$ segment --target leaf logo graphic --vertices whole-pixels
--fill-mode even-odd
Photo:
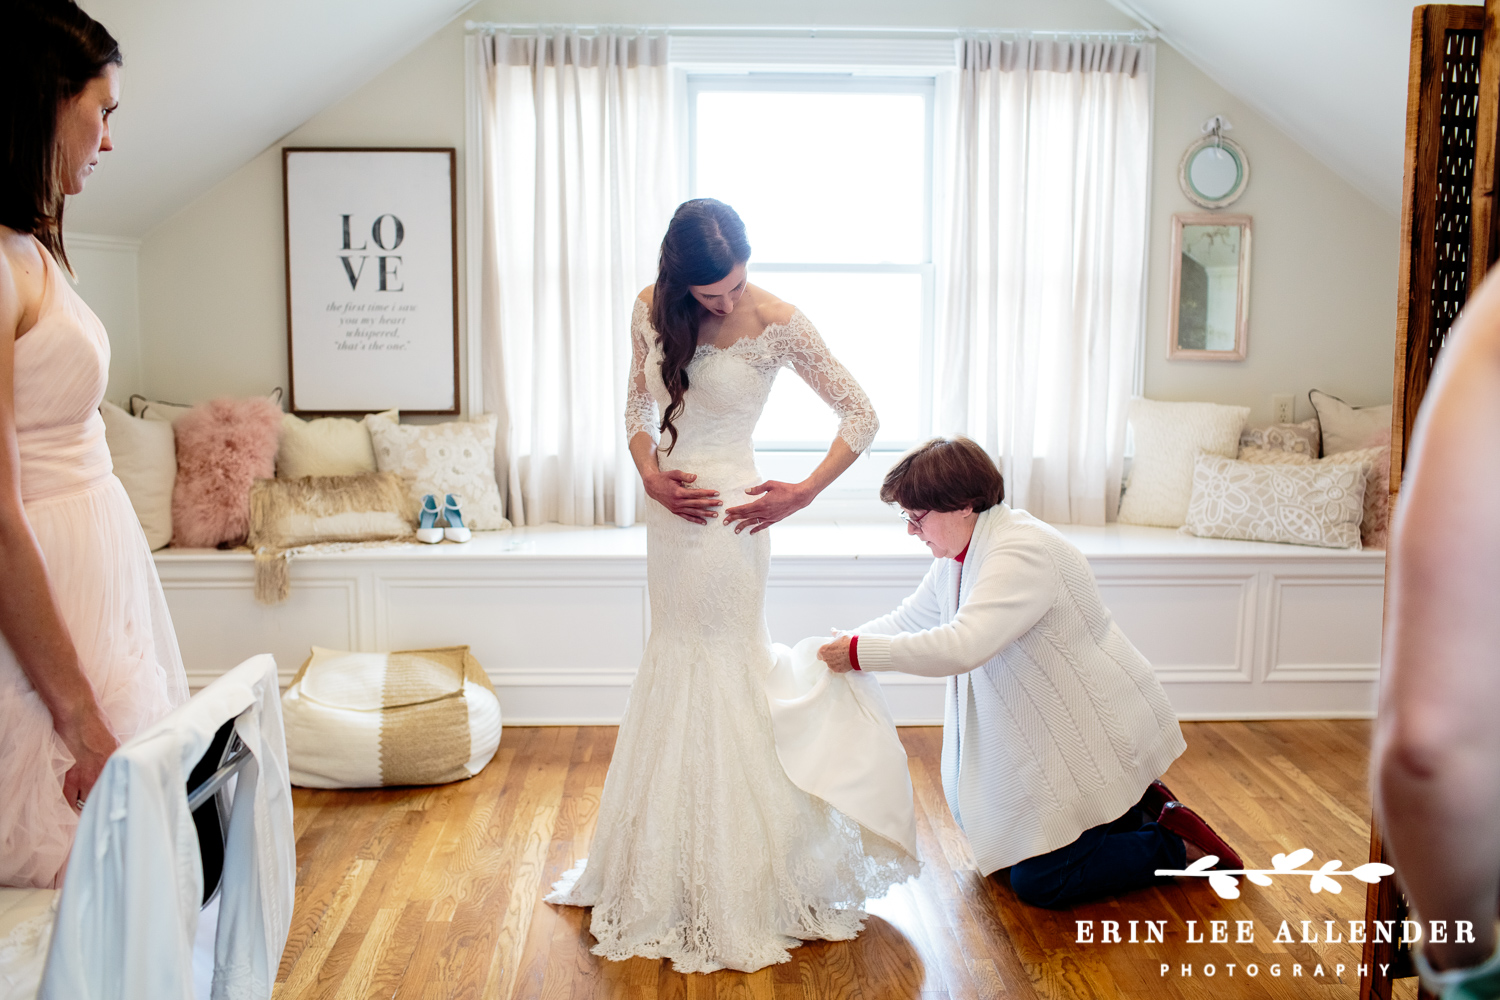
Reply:
[[[1330,860],[1314,871],[1301,867],[1314,858],[1312,849],[1303,848],[1287,854],[1274,854],[1271,869],[1211,870],[1219,859],[1211,855],[1200,858],[1182,870],[1156,870],[1155,875],[1163,876],[1207,877],[1210,886],[1220,898],[1235,899],[1240,896],[1238,879],[1233,876],[1241,875],[1257,886],[1271,886],[1275,876],[1304,875],[1309,876],[1309,888],[1313,894],[1327,892],[1337,894],[1343,890],[1337,878],[1348,876],[1373,885],[1394,872],[1393,866],[1374,862],[1361,865],[1351,870],[1342,870],[1342,860]]]

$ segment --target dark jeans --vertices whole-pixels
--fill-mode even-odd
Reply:
[[[1142,888],[1156,882],[1155,869],[1182,870],[1186,864],[1184,840],[1151,820],[1140,806],[1134,806],[1117,820],[1088,829],[1069,845],[1018,863],[1010,869],[1010,884],[1020,899],[1031,906],[1062,909],[1081,901]]]

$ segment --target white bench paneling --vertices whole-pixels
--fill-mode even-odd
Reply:
[[[1130,576],[1098,573],[1101,595],[1123,632],[1152,664],[1163,682],[1250,682],[1258,577],[1255,572],[1217,575],[1211,570],[1201,576]]]
[[[273,653],[285,681],[308,656],[312,644],[333,648],[358,648],[362,645],[358,627],[357,580],[299,581],[298,599],[283,608],[268,608],[254,601],[252,576],[244,571],[229,578],[183,580],[164,574],[163,585],[190,683],[196,689],[254,654]]]
[[[292,595],[284,605],[266,609],[253,601],[253,563],[249,552],[165,551],[155,554],[192,682],[196,688],[253,653],[272,652],[287,682],[313,645],[374,650],[469,644],[496,684],[507,724],[607,724],[619,721],[649,630],[644,529],[573,529],[554,527],[479,534],[467,545],[377,547],[299,557],[291,563]],[[1154,665],[1182,718],[1356,717],[1372,715],[1379,660],[1384,554],[1187,538],[1165,528],[1060,528],[1089,557],[1104,597],[1124,632]],[[915,588],[932,561],[923,546],[898,526],[787,524],[775,528],[765,613],[773,640],[790,643],[886,613]],[[944,682],[902,675],[880,678],[899,723],[938,723],[943,717]]]
[[[1363,681],[1374,682],[1379,676],[1383,581],[1311,576],[1277,577],[1272,582],[1275,616],[1270,625],[1268,642],[1271,653],[1266,680],[1272,682]]]

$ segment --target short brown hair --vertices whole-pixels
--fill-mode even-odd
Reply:
[[[977,513],[1004,501],[1004,479],[995,464],[980,446],[966,437],[958,436],[951,438],[934,438],[908,452],[886,475],[880,493],[882,502],[897,504],[908,511],[952,512],[969,506]]]

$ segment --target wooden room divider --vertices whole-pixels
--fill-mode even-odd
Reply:
[[[1427,5],[1414,8],[1411,39],[1395,351],[1389,510],[1394,513],[1412,429],[1437,357],[1459,312],[1497,256],[1495,188],[1497,156],[1497,126],[1500,122],[1500,0],[1487,0],[1485,6]],[[1410,948],[1394,944],[1375,944],[1369,934],[1363,949],[1360,1000],[1390,1000],[1394,980],[1416,975]],[[1366,921],[1403,920],[1409,915],[1407,903],[1393,879],[1385,879],[1367,889]],[[1371,860],[1388,862],[1377,824],[1371,820]],[[1419,988],[1419,998],[1432,996]]]

